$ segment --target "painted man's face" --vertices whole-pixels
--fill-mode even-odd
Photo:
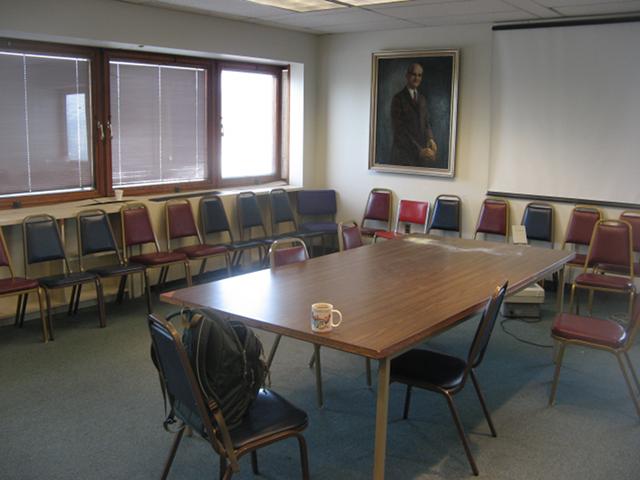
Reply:
[[[422,67],[416,64],[411,67],[406,76],[407,81],[407,85],[409,88],[416,89],[418,88],[422,81],[423,71]]]

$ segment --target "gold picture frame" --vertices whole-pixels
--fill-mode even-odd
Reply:
[[[455,173],[456,139],[459,66],[459,49],[441,50],[410,50],[375,52],[372,56],[372,78],[369,157],[369,169],[384,172],[453,177]]]

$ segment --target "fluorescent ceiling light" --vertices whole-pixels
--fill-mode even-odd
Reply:
[[[403,2],[407,0],[249,0],[251,2],[299,12],[308,12],[356,6],[363,6],[387,3]]]

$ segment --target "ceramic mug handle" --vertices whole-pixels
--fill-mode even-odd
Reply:
[[[332,316],[332,320],[331,325],[333,327],[338,327],[342,321],[342,314],[339,310],[335,309],[331,309],[333,314],[337,314],[338,317],[339,315],[339,319],[337,323],[334,323],[335,317]]]

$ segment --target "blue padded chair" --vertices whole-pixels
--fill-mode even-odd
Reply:
[[[554,211],[552,205],[545,203],[531,202],[526,205],[523,215],[521,223],[526,228],[527,239],[549,243],[552,248],[553,244],[553,217]]]
[[[152,313],[152,309],[147,272],[145,265],[134,263],[125,263],[116,242],[110,221],[105,211],[100,209],[81,211],[77,216],[77,233],[80,271],[85,271],[85,257],[98,254],[113,253],[116,262],[86,269],[87,272],[94,273],[101,278],[111,278],[116,277],[120,278],[116,300],[117,304],[122,302],[127,279],[130,274],[141,274],[144,280],[144,286],[148,312]],[[77,294],[74,311],[77,311],[79,296]]]
[[[238,217],[238,226],[240,233],[241,240],[246,241],[257,241],[265,244],[265,249],[260,251],[261,255],[260,259],[261,263],[267,260],[262,255],[277,238],[277,235],[269,236],[261,213],[256,194],[250,191],[246,191],[238,193],[236,206]],[[256,231],[259,233],[254,237]]]
[[[302,231],[298,226],[293,210],[289,201],[289,196],[286,190],[281,188],[277,188],[270,191],[269,197],[270,203],[272,231],[273,235],[278,237],[285,236],[299,238],[303,240],[307,245],[311,245],[314,239],[320,239],[322,242],[323,232],[318,232]],[[285,231],[281,231],[282,226],[286,227],[288,225],[289,229]]]
[[[328,243],[337,239],[337,224],[335,220],[337,212],[337,202],[335,190],[302,190],[297,193],[297,213],[301,219],[300,230],[304,232],[310,232],[321,233],[325,250],[329,247]]]
[[[26,217],[22,223],[24,247],[25,274],[29,277],[29,265],[54,261],[63,262],[64,273],[46,276],[38,278],[39,285],[44,288],[47,313],[49,339],[54,340],[54,334],[52,323],[50,291],[62,288],[72,287],[69,309],[70,316],[75,310],[75,305],[78,303],[82,285],[93,282],[96,291],[100,328],[106,327],[102,286],[98,275],[90,272],[72,272],[69,265],[56,219],[50,215],[43,214]]]
[[[429,234],[433,230],[450,231],[457,232],[459,237],[461,236],[461,198],[455,195],[439,195],[435,200],[433,208],[433,213],[428,230]]]

